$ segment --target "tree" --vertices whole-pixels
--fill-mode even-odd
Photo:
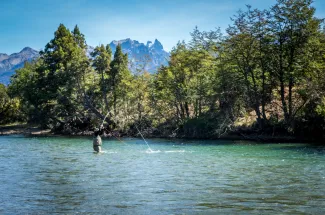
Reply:
[[[119,44],[118,44],[115,51],[114,58],[110,64],[111,70],[110,70],[108,82],[113,95],[113,107],[115,117],[117,114],[117,100],[119,97],[122,98],[126,96],[127,90],[128,79],[130,79],[131,75],[131,74],[128,68],[128,59],[127,54],[123,54],[121,45]]]
[[[146,70],[147,66],[150,61],[150,57],[149,56],[145,56],[142,58],[137,59],[137,64],[133,65],[135,73],[134,71],[131,87],[133,92],[131,97],[132,101],[135,105],[135,110],[134,111],[137,116],[137,120],[140,125],[140,131],[142,126],[142,122],[148,122],[148,118],[144,119],[144,117],[149,115],[151,111],[149,101],[150,103],[149,94],[150,93],[149,84],[151,79],[151,75]]]
[[[12,97],[17,97],[21,99],[22,105],[22,110],[28,117],[28,121],[34,123],[39,123],[45,127],[48,122],[50,109],[52,109],[53,104],[51,101],[55,100],[55,95],[49,91],[48,85],[48,81],[46,78],[44,73],[45,69],[42,59],[38,59],[33,62],[26,62],[23,68],[16,70],[16,73],[11,77],[11,81],[8,90]]]
[[[268,11],[261,11],[256,9],[252,10],[251,6],[247,6],[247,11],[245,12],[239,11],[233,20],[234,24],[227,29],[228,36],[225,42],[225,47],[237,71],[241,75],[244,82],[245,89],[245,93],[247,100],[247,108],[253,108],[257,117],[257,122],[261,128],[267,120],[266,111],[266,104],[270,101],[272,93],[272,71],[270,66],[269,49],[272,40],[268,25],[269,15]]]
[[[194,104],[194,114],[197,118],[204,112],[208,110],[208,108],[210,112],[215,105],[216,101],[216,93],[213,88],[217,78],[216,74],[217,70],[217,57],[218,55],[217,48],[220,44],[223,38],[222,32],[218,29],[215,31],[204,32],[199,31],[196,26],[191,35],[192,39],[188,45],[188,62],[187,64],[191,73],[191,84],[190,88]]]
[[[0,124],[2,124],[19,121],[24,121],[24,119],[20,111],[20,101],[16,98],[11,98],[8,93],[8,90],[6,86],[2,84],[0,84]]]
[[[102,96],[105,102],[107,112],[108,111],[110,111],[110,106],[108,100],[109,80],[110,71],[110,67],[112,52],[108,44],[105,48],[106,46],[102,45],[95,48],[91,55],[94,59],[93,60],[93,66],[100,76],[100,84],[101,88]]]
[[[41,52],[41,58],[44,62],[45,68],[41,77],[49,84],[46,87],[50,94],[54,98],[48,98],[55,101],[53,106],[51,119],[61,123],[65,123],[78,118],[76,114],[81,112],[84,109],[83,104],[80,100],[80,89],[82,84],[83,78],[87,72],[89,67],[89,61],[84,51],[85,43],[84,39],[77,26],[72,33],[61,23],[56,32],[54,37],[46,46],[44,52]]]
[[[80,31],[79,26],[78,28],[77,24],[72,32],[72,36],[73,35],[75,41],[82,50],[86,51],[87,47],[87,46],[86,42],[85,37]]]
[[[298,86],[305,77],[304,73],[306,68],[304,66],[308,50],[309,41],[313,40],[320,28],[321,20],[314,17],[315,9],[311,5],[313,0],[278,0],[271,10],[272,18],[271,27],[274,37],[274,42],[272,49],[273,56],[272,58],[274,67],[273,67],[280,85],[280,91],[282,106],[286,122],[289,124],[295,114],[293,96],[294,98],[294,90],[295,86]]]
[[[200,117],[201,114],[208,111],[211,106],[211,101],[214,96],[213,85],[215,77],[216,63],[212,50],[216,44],[211,42],[212,41],[211,37],[207,40],[207,32],[201,32],[196,28],[192,34],[192,40],[188,45],[184,42],[179,42],[172,50],[168,67],[161,67],[155,77],[154,85],[156,89],[154,90],[155,94],[155,103],[163,106],[167,103],[169,107],[174,107],[174,117],[180,121],[184,121],[196,117]],[[170,108],[161,107],[160,110],[168,111],[170,115]]]

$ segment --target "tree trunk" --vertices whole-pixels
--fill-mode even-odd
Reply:
[[[190,116],[189,111],[189,107],[187,102],[186,101],[184,107],[185,105],[185,109],[187,117],[188,119]]]
[[[262,113],[263,121],[267,120],[265,107],[266,105],[266,91],[265,87],[266,89],[265,78],[266,80],[264,66],[262,66],[262,98],[261,102],[262,108]]]
[[[288,121],[289,119],[287,107],[287,104],[285,100],[285,91],[284,82],[283,73],[281,70],[279,79],[280,83],[280,92],[281,96],[282,108],[284,113],[285,121]]]
[[[195,105],[194,112],[196,119],[198,116],[198,99],[195,100]]]
[[[288,100],[289,110],[289,114],[288,112],[289,119],[291,118],[292,114],[293,107],[292,106],[292,94],[293,82],[293,78],[292,75],[289,79],[289,87]]]
[[[199,105],[199,117],[202,113],[202,102],[200,98]]]
[[[115,92],[115,91],[114,89],[113,100],[114,114],[115,118],[117,114],[116,108],[117,96]]]
[[[182,119],[186,118],[185,117],[185,112],[182,102],[180,102],[181,116]]]
[[[280,38],[280,48],[279,52],[280,56],[280,60],[279,65],[280,69],[279,73],[280,89],[281,99],[283,112],[284,112],[285,121],[288,121],[289,119],[287,107],[287,104],[285,100],[285,94],[284,77],[283,60],[283,49],[282,38]]]

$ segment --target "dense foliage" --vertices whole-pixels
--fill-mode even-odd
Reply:
[[[325,58],[325,35],[322,24],[323,20],[316,18],[311,0],[280,0],[269,10],[254,9],[249,5],[245,11],[239,11],[232,19],[232,23],[223,35],[219,29],[203,33],[196,28],[191,34],[192,40],[187,43],[181,41],[172,49],[168,66],[162,66],[153,76],[145,71],[146,58],[134,72],[130,73],[127,55],[122,53],[121,45],[117,46],[114,56],[108,45],[97,46],[89,59],[86,55],[87,44],[77,25],[71,33],[62,23],[36,62],[28,63],[13,76],[8,89],[1,87],[1,110],[5,110],[8,99],[17,105],[11,104],[12,108],[21,108],[28,120],[60,132],[75,133],[91,129],[105,119],[107,123],[107,129],[133,133],[137,126],[153,135],[213,138],[236,131],[241,134],[246,131],[275,135],[294,135],[302,137],[322,139],[325,127]],[[7,97],[9,91],[12,98]]]
[[[0,84],[0,124],[4,124],[13,122],[18,121],[24,121],[25,119],[23,114],[20,109],[21,109],[21,104],[19,99],[15,98],[10,98],[10,96],[6,87],[2,84]]]

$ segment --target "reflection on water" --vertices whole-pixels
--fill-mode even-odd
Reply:
[[[256,144],[247,142],[203,141],[149,140],[151,150],[140,140],[127,138],[124,142],[104,140],[102,153],[92,153],[92,139],[82,138],[25,138],[18,136],[0,138],[0,214],[19,214],[27,212],[33,214],[59,213],[112,214],[272,214],[325,214],[325,147],[296,144]]]

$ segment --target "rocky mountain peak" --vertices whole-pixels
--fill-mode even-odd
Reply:
[[[151,47],[153,43],[151,41],[147,41],[146,47],[147,46],[149,49]]]
[[[130,69],[133,70],[136,66],[144,63],[144,60],[147,65],[146,70],[150,72],[154,72],[162,65],[167,65],[169,57],[169,53],[164,50],[162,45],[156,38],[153,44],[150,40],[145,44],[140,42],[136,40],[132,40],[129,38],[121,40],[115,40],[110,43],[111,48],[113,53],[114,53],[118,44],[120,44],[123,52],[128,54],[130,65]]]
[[[22,49],[19,53],[29,52],[34,54],[35,53],[39,53],[37,51],[29,47],[26,47]]]
[[[152,46],[150,47],[157,50],[163,50],[163,46],[156,38]]]
[[[109,44],[114,55],[117,45],[121,44],[123,53],[127,53],[129,59],[130,65],[129,67],[131,71],[135,71],[138,66],[142,67],[145,62],[146,66],[145,69],[149,72],[154,73],[162,65],[168,65],[169,53],[164,50],[162,45],[156,38],[154,42],[149,41],[145,44],[138,41],[127,38],[122,40],[114,40]],[[14,74],[15,70],[22,67],[26,61],[31,61],[39,56],[39,52],[29,47],[26,47],[19,52],[10,55],[6,54],[0,54],[0,83],[8,84],[9,82],[10,76]],[[91,58],[90,54],[95,48],[88,46],[87,51],[87,56]]]
[[[124,44],[124,45],[128,44],[132,44],[134,41],[129,38],[125,38],[127,39],[117,40],[113,40],[110,44],[110,45],[114,45],[117,46],[118,44],[122,44],[120,45]]]
[[[10,57],[6,54],[4,54],[0,53],[0,61],[2,61],[7,59]]]

